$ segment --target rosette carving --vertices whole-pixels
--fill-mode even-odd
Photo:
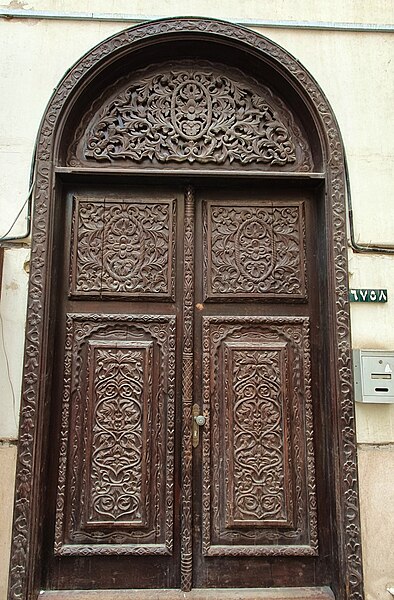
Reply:
[[[256,163],[272,168],[311,170],[310,152],[291,116],[280,101],[266,88],[253,81],[244,81],[239,74],[224,75],[225,68],[206,64],[204,69],[200,66],[172,68],[165,65],[152,74],[137,78],[122,89],[122,82],[115,84],[111,99],[102,101],[101,108],[91,122],[82,126],[83,149],[79,148],[77,161],[71,156],[69,163],[100,161],[116,163],[120,161],[168,163],[174,161],[178,163],[212,163],[221,164],[237,162],[245,165]]]
[[[289,204],[245,206],[237,205],[226,206],[210,203],[204,214],[206,240],[209,251],[206,256],[205,273],[206,297],[212,299],[217,297],[229,299],[239,297],[277,299],[289,297],[304,299],[307,294],[305,254],[305,221],[303,204]]]

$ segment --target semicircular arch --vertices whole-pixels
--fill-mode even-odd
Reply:
[[[138,93],[142,72],[150,65],[157,65],[149,75],[151,88],[159,66],[177,60],[177,76],[182,77],[186,67],[178,59],[198,61],[206,77],[209,70],[205,65],[214,63],[214,81],[208,83],[218,89],[218,65],[226,65],[228,82],[232,83],[241,69],[246,74],[240,89],[258,97],[257,101],[250,100],[250,108],[256,109],[261,98],[273,97],[269,118],[299,137],[303,141],[292,149],[294,160],[281,165],[256,159],[244,163],[236,157],[245,173],[251,168],[277,175],[288,174],[314,177],[318,174],[325,187],[323,196],[321,254],[325,257],[327,285],[324,313],[327,318],[330,390],[332,417],[330,431],[333,447],[332,482],[338,499],[333,520],[338,542],[338,579],[335,585],[338,600],[357,600],[363,598],[356,465],[356,448],[350,362],[350,338],[348,296],[344,161],[342,140],[334,114],[320,87],[306,69],[284,49],[257,33],[229,23],[209,19],[175,18],[140,25],[119,33],[99,44],[79,60],[67,73],[56,89],[45,112],[39,132],[36,159],[32,252],[21,420],[10,578],[10,599],[28,599],[38,587],[37,576],[41,533],[36,527],[44,483],[41,467],[48,441],[45,431],[48,421],[46,375],[50,370],[50,354],[48,350],[53,335],[48,308],[51,296],[52,256],[56,234],[55,224],[57,176],[65,177],[91,166],[98,139],[108,137],[119,115],[113,110],[120,93]],[[200,142],[207,134],[207,127],[199,122],[194,130],[183,110],[184,130],[177,120],[171,123],[175,133],[189,142]],[[202,171],[209,171],[209,160],[204,162],[196,158],[202,150],[199,146],[193,159],[175,152],[175,161]],[[146,156],[130,157],[129,167],[136,163],[147,169],[152,162],[152,149],[148,147]],[[107,157],[93,166],[98,172],[118,167],[117,157]],[[82,143],[91,132],[96,141],[90,146],[92,157]],[[230,159],[227,155],[211,162],[214,166],[230,164]],[[99,129],[103,114],[108,116],[105,131]],[[256,127],[262,132],[267,123],[258,121]],[[203,98],[207,87],[196,85]],[[130,78],[130,73],[139,75],[138,82]],[[98,114],[101,118],[95,121],[88,116]],[[264,144],[267,138],[267,125],[263,137]],[[290,114],[295,115],[295,123],[291,123]],[[204,109],[211,115],[213,106]],[[309,151],[309,163],[303,159]],[[125,119],[120,115],[120,128]]]

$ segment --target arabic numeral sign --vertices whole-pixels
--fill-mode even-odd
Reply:
[[[387,289],[364,289],[354,288],[349,290],[349,298],[350,302],[357,302],[384,303],[388,301],[388,296]]]

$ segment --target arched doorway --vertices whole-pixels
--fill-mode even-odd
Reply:
[[[181,598],[180,587],[194,598],[216,597],[259,598],[362,598],[354,426],[351,384],[342,142],[331,110],[312,77],[287,52],[257,34],[223,22],[198,19],[172,19],[132,28],[102,43],[79,61],[56,89],[41,126],[37,158],[34,232],[11,574],[10,598],[36,598],[38,591],[64,599],[71,590],[94,590],[101,597],[153,597]]]

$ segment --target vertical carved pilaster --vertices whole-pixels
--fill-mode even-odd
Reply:
[[[185,194],[184,252],[184,290],[183,313],[183,347],[182,380],[183,420],[182,435],[182,523],[181,558],[181,586],[183,591],[190,591],[192,584],[192,433],[191,428],[193,393],[193,345],[194,281],[194,199],[192,187],[188,187]]]

